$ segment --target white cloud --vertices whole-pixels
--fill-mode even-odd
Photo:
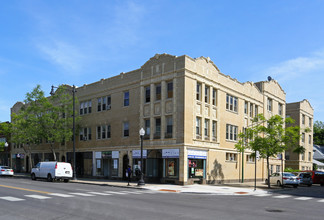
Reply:
[[[57,40],[50,44],[48,42],[43,44],[38,44],[38,48],[39,48],[41,52],[45,54],[45,58],[55,64],[58,65],[68,72],[72,74],[76,74],[81,70],[85,60],[85,57],[79,48],[65,42]]]

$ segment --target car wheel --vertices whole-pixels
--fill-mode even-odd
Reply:
[[[34,173],[32,173],[31,178],[32,180],[36,180],[36,177]]]
[[[67,183],[69,182],[69,179],[64,179],[64,182]]]
[[[279,180],[277,182],[277,186],[281,186],[281,184]]]
[[[297,185],[293,185],[294,188],[297,188],[299,186]]]
[[[308,187],[311,187],[312,185],[313,184],[309,184]]]
[[[48,174],[47,179],[48,182],[52,182],[53,180],[52,176],[50,175],[52,174]]]

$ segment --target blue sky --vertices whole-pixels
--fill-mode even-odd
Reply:
[[[26,93],[32,90],[39,83],[45,92],[50,92],[51,85],[67,84],[80,86],[132,70],[140,68],[146,61],[157,53],[167,53],[178,56],[186,54],[194,58],[202,56],[210,57],[222,73],[237,79],[241,82],[251,81],[255,82],[265,80],[270,76],[277,80],[286,93],[286,102],[294,102],[308,99],[314,109],[314,120],[324,121],[324,101],[323,94],[324,64],[324,0],[274,0],[270,1],[210,0],[153,0],[149,1],[141,0],[98,0],[94,1],[80,0],[32,0],[0,1],[0,121],[10,121],[10,108],[18,101],[23,101]]]

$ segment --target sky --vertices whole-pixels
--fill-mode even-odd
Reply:
[[[250,0],[125,0],[55,0],[11,0],[0,2],[0,121],[10,121],[10,108],[18,101],[23,101],[27,92],[31,91],[37,84],[41,85],[42,90],[49,94],[52,85],[66,84],[80,86],[91,83],[139,68],[147,61],[156,54],[166,53],[177,56],[187,55],[193,58],[209,57],[223,74],[229,75],[241,82],[253,81],[251,82],[265,81],[269,75],[278,82],[286,93],[286,102],[297,102],[308,99],[314,109],[314,121],[324,121],[324,79],[324,0],[274,0],[270,1]]]

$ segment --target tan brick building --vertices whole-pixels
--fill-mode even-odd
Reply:
[[[290,117],[295,120],[295,124],[301,128],[301,139],[299,144],[305,148],[305,152],[301,154],[295,153],[291,151],[286,151],[285,156],[286,162],[286,166],[294,169],[303,170],[313,170],[313,115],[314,111],[311,105],[308,100],[304,100],[300,102],[291,103],[287,103],[286,117]],[[309,128],[311,132],[305,132],[305,128]]]
[[[255,160],[247,150],[242,157],[234,147],[238,140],[238,134],[245,128],[251,125],[251,120],[257,113],[262,113],[267,117],[278,114],[285,118],[286,105],[285,100],[285,93],[275,79],[256,83],[250,82],[242,83],[226,75],[222,74],[213,62],[208,58],[202,57],[194,59],[185,55],[179,57],[166,54],[157,54],[149,60],[139,69],[78,87],[76,95],[79,101],[79,113],[82,118],[80,124],[81,129],[76,144],[78,175],[98,176],[109,178],[123,178],[127,164],[132,165],[133,170],[140,166],[140,141],[139,130],[143,127],[146,133],[144,137],[144,172],[147,180],[187,184],[197,181],[212,183],[219,182],[236,182],[241,179],[248,180],[254,179]],[[65,161],[72,161],[72,143],[68,142],[63,145],[57,144],[58,159]],[[36,148],[32,158],[34,163],[41,160],[51,160],[51,156],[45,144]],[[19,147],[14,147],[12,152],[13,162],[23,170],[27,161]],[[263,179],[267,175],[265,160],[257,160],[257,179]],[[274,158],[271,161],[272,172],[281,171],[281,160]],[[22,103],[16,103],[11,112],[16,112],[20,107]]]

